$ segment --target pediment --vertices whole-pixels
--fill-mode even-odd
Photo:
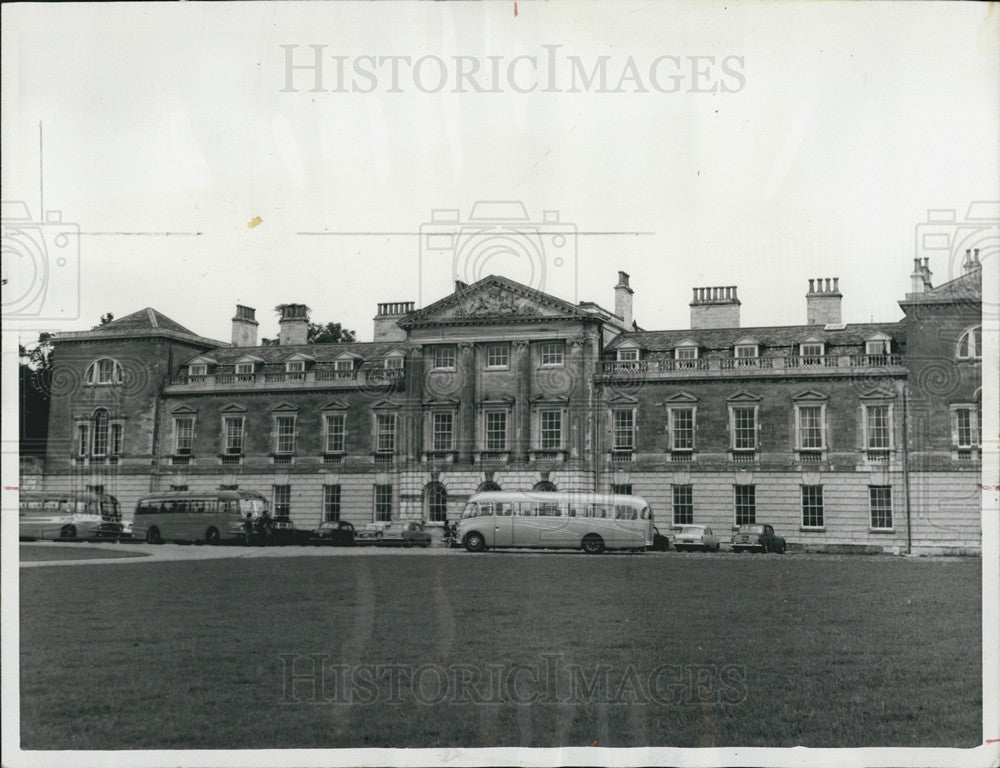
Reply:
[[[298,407],[286,402],[282,402],[269,409],[273,412],[282,413],[294,413],[299,411]]]
[[[859,399],[864,400],[884,400],[896,398],[896,393],[892,390],[876,388],[872,388],[859,395]]]
[[[529,399],[532,404],[564,404],[568,403],[568,398],[564,396],[560,396],[548,394],[540,394]]]
[[[197,414],[197,410],[187,405],[180,405],[170,410],[170,413],[174,415],[193,415]]]
[[[680,392],[671,395],[665,398],[665,402],[669,404],[697,403],[699,398],[687,392]]]
[[[310,362],[315,362],[315,358],[309,355],[305,354],[301,352],[297,352],[292,354],[285,358],[285,362],[295,362],[299,361]]]
[[[251,363],[257,364],[258,363],[264,363],[265,361],[260,357],[249,354],[245,354],[234,361],[234,364]]]
[[[732,403],[758,403],[763,399],[762,396],[752,394],[744,390],[742,390],[727,398],[727,402]]]
[[[443,406],[456,407],[460,404],[460,400],[456,397],[444,396],[437,396],[439,397],[426,398],[421,402],[425,406]]]
[[[349,410],[349,404],[337,400],[333,400],[322,406],[321,411],[340,410]]]
[[[401,327],[408,327],[429,325],[495,322],[501,323],[531,321],[550,319],[585,319],[590,316],[567,302],[508,279],[495,276],[489,276],[470,286],[454,293],[412,314],[400,323]]]
[[[828,396],[813,390],[809,390],[794,396],[792,400],[796,402],[824,402],[828,400]]]
[[[400,403],[386,399],[381,399],[372,404],[371,409],[374,410],[388,410],[390,409],[395,410],[400,408]]]
[[[233,404],[229,404],[220,408],[220,413],[246,413],[248,409],[244,406],[235,403]]]
[[[612,396],[607,398],[606,402],[610,405],[635,405],[639,403],[638,398],[619,392]]]
[[[183,366],[200,365],[202,364],[207,365],[217,365],[217,360],[208,356],[199,354],[187,360],[182,364]]]

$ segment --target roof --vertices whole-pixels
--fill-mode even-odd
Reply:
[[[305,354],[319,363],[332,362],[346,353],[358,356],[366,360],[380,360],[393,350],[407,350],[413,346],[403,342],[352,342],[348,343],[316,343],[300,345],[265,345],[249,347],[222,347],[202,353],[199,357],[208,357],[223,365],[232,364],[237,360],[248,355],[261,359],[266,364],[282,363],[297,354]]]
[[[96,326],[91,330],[100,331],[134,330],[149,329],[163,329],[192,335],[196,334],[153,308],[148,307],[103,325]]]
[[[855,346],[863,344],[866,339],[880,332],[885,333],[897,341],[905,340],[904,325],[900,323],[862,323],[845,325],[844,330],[827,330],[821,325],[776,326],[768,327],[743,327],[712,329],[692,329],[657,331],[629,332],[620,335],[609,344],[609,349],[614,349],[629,341],[648,351],[664,351],[671,350],[686,341],[693,341],[702,349],[729,349],[744,339],[753,339],[764,347],[791,347],[809,338],[814,338],[831,346]]]
[[[53,341],[81,341],[129,338],[140,338],[154,336],[170,338],[209,348],[222,346],[225,342],[200,336],[153,308],[148,307],[86,331],[61,332],[54,335]]]
[[[974,269],[963,274],[958,277],[920,294],[907,294],[906,300],[899,303],[904,304],[914,302],[972,302],[979,303],[982,299],[982,269]]]

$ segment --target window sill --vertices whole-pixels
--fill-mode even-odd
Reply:
[[[457,457],[457,451],[454,449],[446,449],[444,450],[434,450],[424,451],[422,455],[424,461],[443,461],[451,463],[454,463]]]
[[[813,532],[822,533],[826,531],[825,526],[805,526],[799,525],[799,532]]]
[[[564,448],[553,449],[541,448],[534,448],[529,451],[530,460],[535,461],[565,461],[568,451]]]
[[[870,527],[867,531],[871,534],[893,534],[897,531],[893,528],[874,528]]]

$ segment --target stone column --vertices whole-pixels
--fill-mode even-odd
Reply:
[[[568,339],[569,352],[567,362],[570,387],[567,393],[568,401],[565,444],[569,452],[570,461],[579,461],[584,455],[588,425],[587,412],[587,388],[593,372],[589,357],[584,353],[587,342],[585,338]]]
[[[512,461],[516,464],[523,464],[527,463],[530,444],[530,404],[531,382],[532,374],[529,342],[520,340],[513,343],[516,381],[516,392],[513,413],[514,429],[512,451]]]
[[[421,346],[411,351],[406,361],[405,384],[405,400],[402,410],[402,418],[406,425],[405,431],[406,439],[402,446],[405,459],[408,464],[419,459],[421,454],[423,429],[422,418],[422,404],[424,388],[424,373],[423,350]]]
[[[476,383],[475,352],[474,345],[470,343],[460,343],[456,372],[460,385],[457,393],[459,398],[458,415],[459,426],[458,439],[458,461],[462,463],[468,463],[472,461],[475,443],[476,399]]]

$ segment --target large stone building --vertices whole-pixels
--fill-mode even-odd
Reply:
[[[127,510],[149,490],[237,487],[262,491],[301,527],[339,516],[357,524],[393,518],[456,519],[469,495],[480,489],[613,490],[641,494],[651,502],[661,528],[686,522],[708,523],[726,539],[732,526],[745,521],[768,521],[795,546],[862,548],[898,552],[980,550],[981,270],[977,254],[969,253],[962,276],[933,288],[928,263],[917,259],[899,323],[842,323],[838,280],[809,279],[804,326],[742,327],[736,287],[695,288],[689,329],[645,332],[633,321],[630,276],[619,272],[613,312],[591,302],[572,303],[492,275],[417,310],[408,302],[378,304],[373,343],[307,344],[308,308],[284,304],[278,345],[258,344],[254,309],[237,306],[231,344],[202,337],[149,308],[89,331],[60,333],[54,340],[54,381],[43,486],[53,489],[99,487],[119,497]]]

